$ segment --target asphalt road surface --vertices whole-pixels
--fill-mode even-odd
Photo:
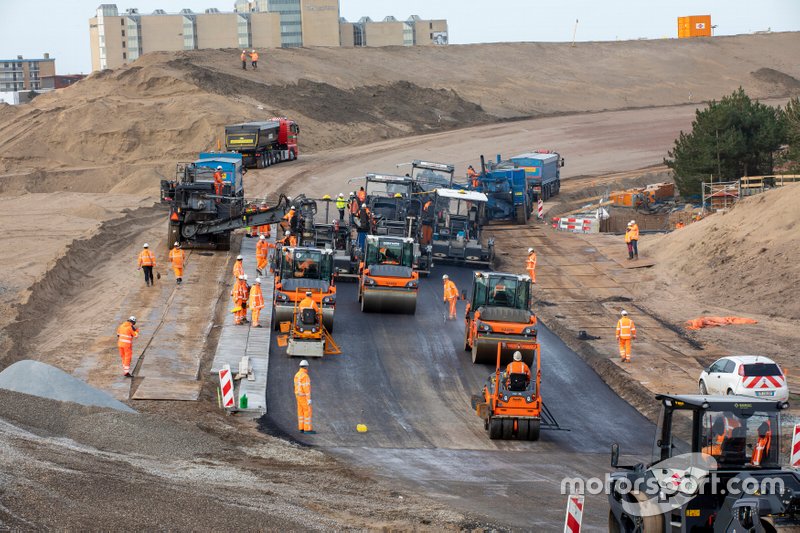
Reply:
[[[268,398],[269,426],[301,442],[325,448],[375,475],[392,478],[404,488],[513,527],[554,529],[563,521],[565,498],[560,492],[562,477],[602,476],[608,469],[610,443],[619,441],[625,453],[646,457],[652,444],[653,427],[642,415],[621,399],[560,339],[540,324],[538,337],[542,346],[542,392],[545,403],[559,423],[570,431],[543,431],[539,442],[489,440],[482,422],[469,407],[470,395],[478,392],[494,366],[473,365],[469,353],[463,350],[464,319],[445,321],[441,275],[447,272],[460,289],[469,289],[471,269],[440,265],[420,285],[416,315],[365,314],[360,311],[355,283],[339,282],[334,337],[344,353],[310,361],[315,436],[298,433],[292,379],[300,359],[286,357],[285,350],[272,341]],[[604,495],[587,499],[586,525],[603,527],[608,513]],[[367,424],[368,433],[357,433],[356,424]],[[463,316],[464,302],[459,302],[459,316]]]

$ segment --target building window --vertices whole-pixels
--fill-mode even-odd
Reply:
[[[125,25],[125,20],[126,19],[122,18],[120,19],[121,25]]]
[[[127,59],[127,56],[126,52],[123,52],[122,55],[123,60]]]
[[[429,29],[433,30],[431,29],[433,29],[433,24],[431,23],[433,22],[429,23]]]
[[[121,30],[121,36],[124,37],[125,37],[126,33],[125,35],[125,30],[123,30],[125,29]]]

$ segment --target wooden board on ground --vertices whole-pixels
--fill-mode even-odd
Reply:
[[[143,378],[132,398],[135,400],[165,400],[194,401],[198,400],[202,386],[202,382],[195,380],[179,380],[166,378],[147,377]]]

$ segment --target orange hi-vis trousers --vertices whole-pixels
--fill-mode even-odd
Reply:
[[[259,321],[261,309],[253,308],[251,310],[251,325],[254,327],[260,325]]]
[[[121,357],[123,370],[124,373],[129,373],[132,357],[132,343],[126,344],[118,344],[119,352]]]
[[[631,338],[619,338],[619,345],[620,357],[622,361],[630,361],[631,349]]]
[[[533,283],[536,283],[535,269],[528,269],[527,271],[530,278]]]
[[[456,318],[456,306],[457,298],[451,298],[448,300],[449,306],[449,318],[454,319]]]
[[[298,430],[305,431],[312,431],[312,407],[308,402],[307,396],[296,396],[297,404]]]

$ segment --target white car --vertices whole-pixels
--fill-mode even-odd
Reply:
[[[699,379],[700,394],[721,395],[739,395],[784,401],[788,401],[789,393],[785,375],[777,364],[766,356],[725,356],[715,362],[702,372]]]

